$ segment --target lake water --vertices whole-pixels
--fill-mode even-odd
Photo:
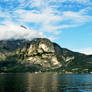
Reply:
[[[90,74],[65,74],[49,73],[36,73],[38,74],[31,73],[27,73],[19,74],[21,73],[17,74],[19,73],[15,74],[10,74],[6,73],[8,74],[0,74],[0,92],[92,92],[92,75]]]

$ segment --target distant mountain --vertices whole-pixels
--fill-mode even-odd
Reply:
[[[92,71],[92,55],[87,55],[80,53],[71,51],[65,48],[61,48],[58,44],[52,42],[48,39],[44,38],[36,38],[31,41],[27,40],[4,40],[0,41],[0,72],[38,72],[53,71],[65,73],[91,73]]]

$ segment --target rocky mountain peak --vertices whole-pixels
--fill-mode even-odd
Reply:
[[[55,52],[54,47],[51,41],[45,38],[36,38],[38,39],[34,39],[31,43],[30,47],[29,48],[29,54],[34,55],[37,53],[41,54],[44,53],[54,53]]]
[[[58,61],[56,55],[55,56],[55,51],[53,43],[49,40],[45,38],[38,38],[36,39],[35,39],[32,41],[28,50],[28,55],[26,56],[29,56],[28,61],[31,63],[40,64],[44,67],[50,67],[48,68],[53,67],[60,67],[61,65]]]

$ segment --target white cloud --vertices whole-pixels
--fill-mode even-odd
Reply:
[[[50,2],[60,2],[58,3],[63,2],[72,2],[70,3],[76,2],[82,4],[90,4],[91,2],[91,0],[57,0],[59,1],[55,0],[50,0]]]
[[[73,50],[81,53],[83,53],[88,55],[92,55],[92,48],[84,48],[80,49],[77,49]]]
[[[8,18],[9,19],[10,18],[10,14],[7,12],[2,11],[1,7],[0,10],[0,18]]]
[[[45,5],[44,1],[46,0],[31,0],[32,5],[31,3],[30,7],[40,7],[44,4]]]
[[[22,22],[31,23],[32,22],[37,24],[41,24],[40,31],[46,31],[50,33],[53,32],[51,33],[56,34],[60,33],[56,30],[60,28],[58,26],[54,26],[53,23],[55,23],[55,24],[62,20],[62,17],[58,15],[53,14],[55,13],[54,10],[50,9],[52,8],[48,8],[46,9],[42,12],[40,12],[36,10],[31,10],[33,11],[21,9],[15,11],[15,15],[19,15],[17,19],[17,21]]]
[[[19,25],[16,26],[15,24],[22,24],[27,25],[29,23],[33,23],[38,25],[41,24],[39,28],[40,29],[36,29],[39,31],[38,35],[41,32],[45,33],[46,32],[51,34],[51,36],[56,35],[57,35],[62,32],[60,32],[61,29],[61,31],[65,28],[76,27],[86,23],[92,21],[92,17],[90,16],[89,16],[88,12],[90,8],[81,9],[80,11],[74,12],[70,10],[71,11],[62,11],[62,9],[60,10],[57,9],[52,7],[51,3],[55,2],[57,3],[53,6],[58,6],[59,8],[60,3],[68,1],[72,3],[73,2],[77,2],[81,4],[89,4],[90,0],[9,0],[4,0],[4,2],[6,1],[8,4],[8,2],[12,4],[12,2],[17,2],[20,4],[16,6],[18,7],[14,7],[10,6],[15,9],[7,11],[4,12],[0,11],[0,17],[2,17],[7,21],[12,21],[14,22],[13,26],[11,23],[4,23],[4,21],[0,23],[1,24],[5,24],[5,26],[0,26],[1,29],[0,30],[6,30],[3,32],[9,32],[7,31],[11,32],[8,30],[12,30],[11,31],[16,29],[17,30],[15,31],[12,32],[16,32],[14,33],[18,32],[16,31],[21,29],[17,26]],[[34,33],[38,31],[31,31],[32,33],[30,34],[35,34],[37,33]],[[32,26],[33,30],[35,30],[35,26]],[[26,7],[29,8],[29,10],[25,9]],[[72,5],[70,5],[68,6],[72,8]],[[60,24],[62,21],[62,25]],[[69,23],[71,24],[67,23],[67,22],[71,22]],[[31,7],[33,9],[30,9]],[[66,24],[65,21],[67,21]],[[14,27],[15,29],[13,29]],[[3,3],[3,0],[2,1]],[[9,25],[6,25],[7,24]],[[28,32],[29,34],[29,31]],[[24,33],[23,34],[24,36]]]
[[[63,13],[63,19],[65,20],[69,20],[74,23],[81,24],[81,23],[85,24],[87,22],[92,21],[92,17],[88,15],[82,14],[84,13],[80,11],[78,12],[66,11],[64,12]]]
[[[57,15],[55,15],[52,13],[53,11],[49,9],[46,10],[46,8],[42,13],[40,12],[35,10],[29,11],[31,10],[27,10],[19,9],[21,10],[16,10],[15,13],[15,15],[20,15],[18,17],[20,21],[26,22],[30,22],[41,23],[39,22],[45,23],[43,22],[48,23],[53,22],[57,22],[62,19],[61,18],[61,17]]]
[[[76,27],[87,22],[88,22],[92,20],[92,17],[87,15],[83,15],[83,11],[81,12],[82,11],[77,12],[69,11],[62,12],[61,16],[60,14],[55,15],[57,14],[54,13],[58,13],[58,11],[54,11],[54,10],[50,8],[47,8],[45,9],[41,12],[37,10],[30,10],[32,11],[28,10],[20,9],[15,11],[14,14],[15,12],[15,16],[19,17],[15,19],[17,19],[17,21],[26,23],[30,23],[33,22],[38,24],[41,23],[40,31],[43,31],[41,30],[56,34],[60,33],[59,31],[58,33],[58,28],[59,30],[62,29],[72,27]],[[65,21],[69,21],[72,23],[70,24],[66,24],[68,23],[61,25],[53,25],[53,23],[56,24],[60,22],[64,22]],[[20,16],[17,16],[18,15]]]
[[[50,39],[52,41],[58,39],[56,37],[52,36],[48,37],[48,39]]]
[[[42,29],[40,30],[43,30],[47,32],[52,33],[56,35],[60,34],[61,33],[63,29],[68,28],[79,26],[74,24],[75,25],[66,25],[54,26],[50,24],[48,25],[43,25]]]
[[[42,32],[38,32],[34,30],[26,29],[22,27],[19,25],[17,25],[11,22],[5,22],[6,24],[5,25],[1,25],[0,28],[0,40],[13,39],[25,39],[32,40],[34,38],[45,37]]]

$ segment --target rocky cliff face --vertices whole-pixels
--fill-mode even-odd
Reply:
[[[44,38],[42,39],[38,38],[40,39],[36,39],[32,41],[30,47],[28,49],[27,53],[28,59],[27,60],[31,63],[36,64],[40,64],[42,67],[49,68],[51,67],[56,68],[61,66],[60,62],[58,61],[56,56],[54,47],[53,43],[50,42],[50,40]]]
[[[26,72],[43,71],[56,71],[67,72],[65,71],[72,72],[91,72],[92,70],[92,56],[90,55],[86,55],[79,53],[70,51],[70,50],[63,48],[61,48],[58,44],[54,43],[53,43],[49,40],[45,38],[36,38],[31,41],[23,40],[14,40],[0,41],[0,71],[3,72]]]

